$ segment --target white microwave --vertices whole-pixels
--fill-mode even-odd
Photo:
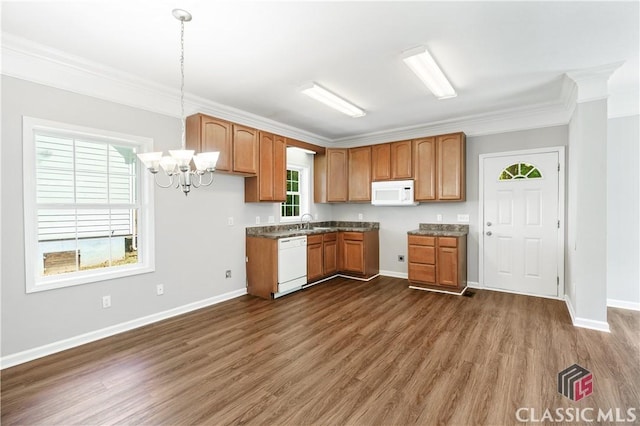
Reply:
[[[414,206],[418,204],[414,199],[414,180],[400,180],[398,181],[386,181],[372,182],[372,205],[381,206]]]

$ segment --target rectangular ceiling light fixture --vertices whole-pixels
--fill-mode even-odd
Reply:
[[[352,117],[361,117],[366,115],[365,111],[359,108],[324,88],[313,82],[301,88],[301,92],[310,97],[336,110]]]
[[[445,99],[457,96],[456,92],[444,74],[428,51],[425,46],[420,46],[403,52],[402,58],[407,65],[422,81],[435,96],[439,99]]]

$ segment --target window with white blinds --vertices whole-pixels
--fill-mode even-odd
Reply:
[[[113,278],[148,271],[152,266],[152,254],[149,228],[151,220],[149,197],[141,179],[142,173],[135,154],[151,141],[141,138],[33,119],[24,117],[25,230],[27,257],[27,292],[35,291]]]

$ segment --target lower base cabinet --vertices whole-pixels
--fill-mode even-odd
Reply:
[[[462,292],[466,286],[466,235],[456,237],[420,235],[408,235],[408,278],[411,286],[427,289],[442,290],[456,292]]]

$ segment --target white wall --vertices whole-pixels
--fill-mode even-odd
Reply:
[[[468,281],[478,283],[478,207],[479,155],[489,153],[557,146],[566,146],[568,142],[568,126],[550,127],[481,136],[467,137],[466,170],[466,202],[424,203],[414,207],[374,207],[369,204],[337,204],[332,208],[335,220],[358,220],[358,213],[362,213],[366,221],[380,221],[380,270],[402,274],[407,274],[407,262],[401,263],[397,261],[397,254],[407,254],[407,231],[418,228],[418,223],[436,223],[436,214],[443,214],[443,223],[457,223],[457,214],[470,214],[470,232],[467,242]]]
[[[2,76],[2,156],[1,178],[2,232],[1,286],[2,357],[14,354],[199,301],[245,289],[244,239],[246,226],[254,224],[256,216],[267,217],[278,212],[277,204],[244,204],[244,177],[217,174],[213,186],[193,190],[187,198],[176,189],[155,189],[156,271],[149,274],[29,294],[25,293],[22,186],[22,115],[153,138],[157,150],[180,147],[180,123],[178,119],[9,77]],[[108,294],[112,296],[112,308],[101,309],[101,297]],[[165,295],[155,296],[155,286],[164,283]],[[227,226],[227,219],[234,216],[236,226]],[[226,269],[232,269],[232,279],[225,279]]]
[[[639,242],[640,226],[640,210],[639,206],[640,174],[638,169],[640,152],[640,115],[612,119],[608,121],[607,150],[607,293],[608,305],[640,309],[640,246]]]

